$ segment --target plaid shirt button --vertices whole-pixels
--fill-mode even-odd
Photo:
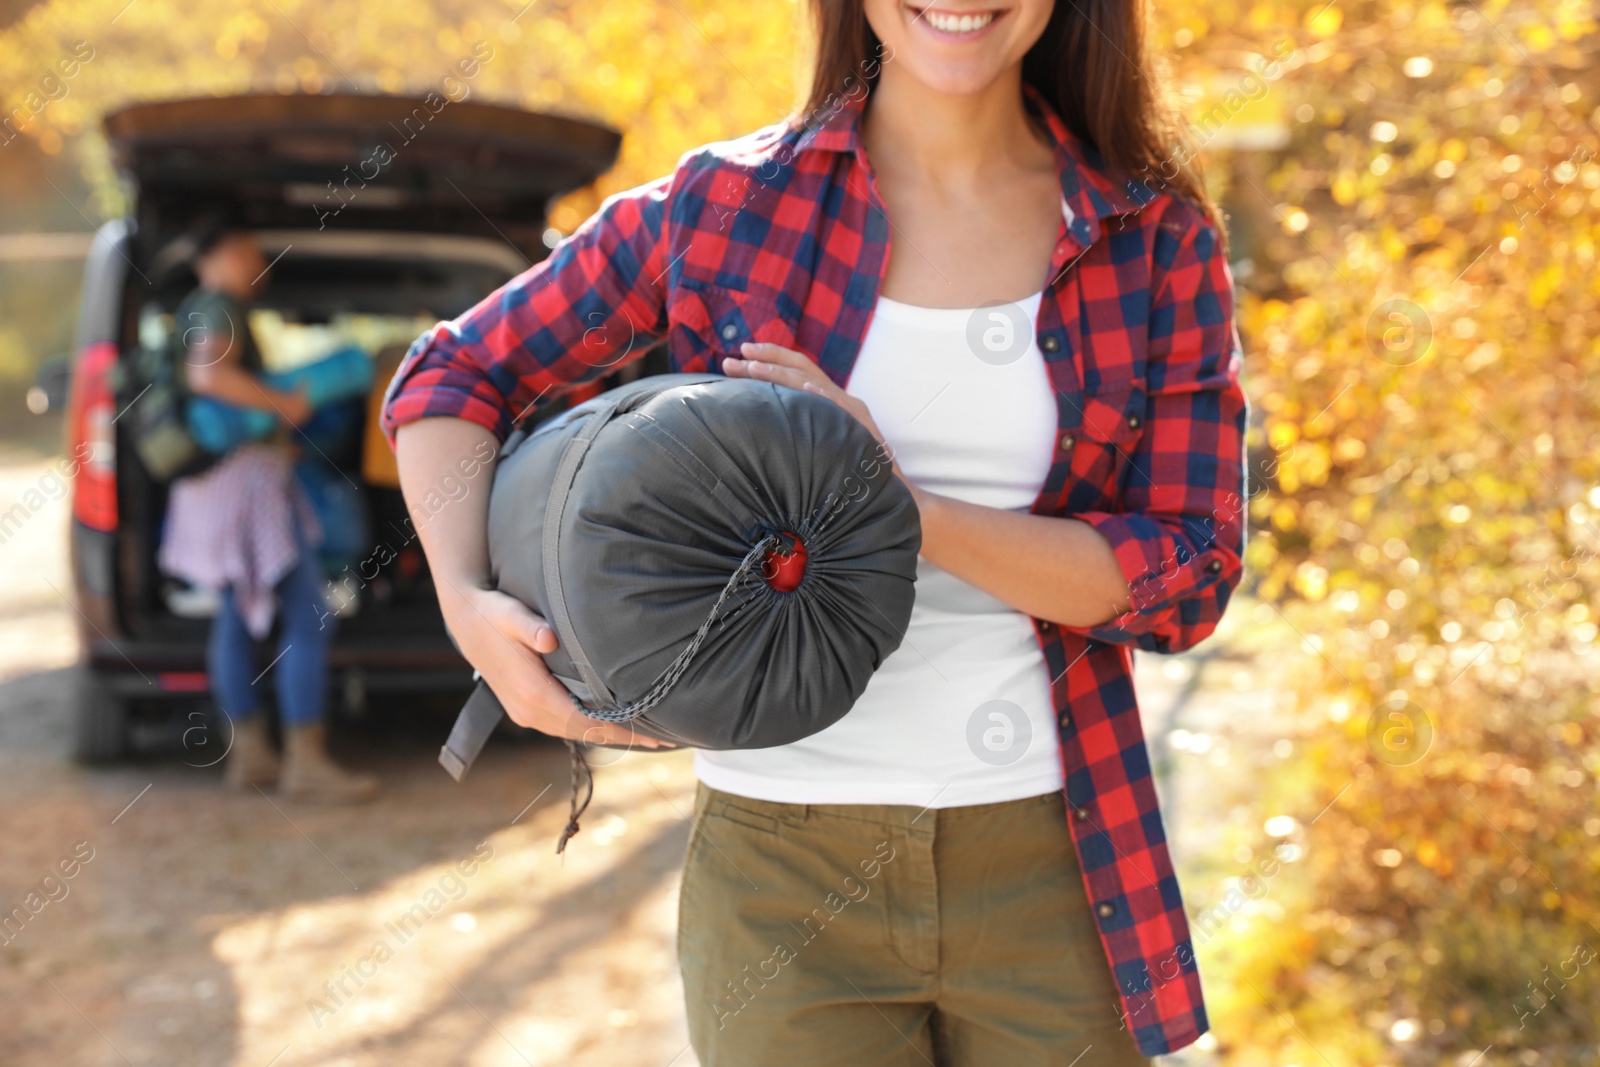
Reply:
[[[1048,633],[1052,629],[1052,625],[1049,621],[1043,620],[1038,620],[1038,629],[1042,632]]]
[[[1080,822],[1087,821],[1089,817],[1089,813],[1086,808],[1080,807],[1074,809],[1074,816],[1076,820]]]
[[[1127,419],[1127,424],[1130,429],[1136,429],[1140,426],[1142,421],[1138,415],[1129,415]]]
[[[1039,343],[1042,351],[1049,353],[1053,353],[1059,350],[1060,344],[1059,339],[1053,335],[1048,335],[1040,339]]]
[[[732,323],[728,323],[721,329],[721,335],[724,340],[731,340],[738,334],[738,329],[736,325]]]
[[[1109,902],[1103,902],[1096,906],[1096,913],[1102,918],[1111,918],[1115,913],[1115,905]]]
[[[1206,569],[1207,573],[1217,574],[1221,572],[1223,568],[1223,562],[1219,559],[1214,559],[1207,564]]]
[[[1065,433],[1061,435],[1060,447],[1063,452],[1070,452],[1075,444],[1075,439],[1071,433]]]

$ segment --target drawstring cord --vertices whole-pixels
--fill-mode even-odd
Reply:
[[[571,793],[569,805],[569,820],[558,841],[555,853],[562,854],[569,840],[580,831],[579,819],[587,809],[593,796],[593,773],[584,757],[577,741],[566,738],[565,743],[571,755]],[[584,790],[583,800],[579,802],[580,780],[583,784]]]
[[[630,705],[607,709],[591,709],[579,703],[580,710],[588,717],[611,723],[629,722],[654,708],[669,694],[700,648],[728,598],[771,549],[786,555],[793,549],[792,538],[781,538],[777,535],[767,535],[747,553],[729,580],[691,641],[656,680],[642,698]],[[555,852],[562,854],[569,840],[580,831],[579,821],[592,800],[594,788],[593,774],[576,739],[565,739],[571,758],[571,794],[569,804],[569,819],[558,841]]]
[[[707,616],[689,643],[652,684],[643,697],[631,704],[610,708],[581,708],[588,717],[611,723],[626,723],[648,712],[667,697],[700,648],[728,598],[762,560],[768,551],[777,549],[784,545],[784,540],[775,534],[769,534],[749,550],[722,590]]]

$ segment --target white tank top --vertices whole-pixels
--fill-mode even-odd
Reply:
[[[695,752],[699,780],[723,792],[776,802],[901,804],[938,808],[1016,800],[1061,789],[1062,773],[1048,670],[1028,616],[919,557],[915,601],[905,641],[882,664],[853,708],[836,724],[799,742],[767,749]],[[931,309],[879,298],[846,390],[865,402],[908,478],[928,491],[985,506],[1027,512],[1050,470],[1057,423],[1055,395],[1033,335],[1041,294],[1013,304],[980,309]]]

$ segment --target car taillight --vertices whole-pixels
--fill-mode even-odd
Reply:
[[[73,493],[73,514],[77,520],[97,530],[113,531],[117,524],[115,421],[118,415],[112,377],[119,356],[114,342],[102,341],[90,344],[80,354],[73,376],[68,412],[68,460],[78,464]]]

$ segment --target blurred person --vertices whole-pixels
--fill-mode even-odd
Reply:
[[[323,576],[314,549],[322,534],[310,502],[295,476],[292,447],[280,439],[241,444],[197,476],[175,480],[171,490],[159,561],[164,572],[221,594],[207,645],[208,674],[214,698],[231,723],[233,735],[225,764],[225,782],[239,790],[276,784],[281,796],[339,804],[369,800],[379,788],[376,778],[340,769],[326,751],[327,660],[336,618],[325,606]],[[278,391],[264,384],[262,360],[248,322],[248,306],[268,284],[269,268],[256,237],[219,216],[204,219],[193,234],[198,287],[178,307],[176,327],[183,339],[183,372],[189,392],[241,407],[272,412],[284,427],[299,426],[313,413],[304,393]],[[263,708],[256,644],[268,636],[277,615],[280,637],[272,670],[284,747],[281,761],[270,740]]]
[[[678,945],[692,1043],[704,1067],[891,1065],[1121,1067],[1189,1045],[1208,1028],[1189,929],[1165,837],[1133,686],[1132,651],[1182,652],[1214,632],[1242,572],[1246,406],[1221,223],[1194,168],[1167,156],[1176,129],[1142,47],[1143,7],[1133,0],[1089,7],[1036,1],[812,0],[819,38],[810,102],[781,125],[688,153],[673,175],[612,198],[548,257],[468,313],[420,338],[391,385],[386,415],[407,496],[421,497],[459,455],[505,438],[517,414],[542,392],[593,379],[644,348],[635,334],[667,335],[673,371],[715,371],[810,390],[840,403],[889,447],[920,508],[923,538],[911,627],[850,712],[830,728],[788,746],[694,754],[699,785],[680,897]],[[553,628],[489,581],[485,493],[440,514],[421,532],[451,633],[517,722],[560,737],[659,747],[625,726],[588,720],[540,659],[556,647]]]

